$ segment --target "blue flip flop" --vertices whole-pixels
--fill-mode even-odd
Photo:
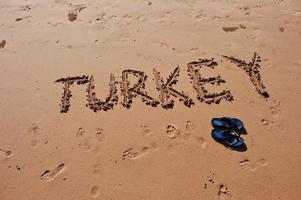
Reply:
[[[227,129],[242,130],[244,129],[244,125],[242,121],[241,120],[236,118],[223,117],[221,118],[213,118],[211,121],[211,123],[214,128]]]
[[[221,143],[227,147],[230,148],[237,148],[245,144],[243,139],[237,135],[239,134],[232,130],[227,130],[213,129],[211,135],[212,133],[212,137],[218,142]]]

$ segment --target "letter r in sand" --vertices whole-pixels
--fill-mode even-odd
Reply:
[[[147,79],[147,75],[145,75],[145,73],[141,71],[132,70],[128,69],[129,70],[123,70],[122,73],[121,92],[123,96],[122,105],[127,108],[130,108],[132,104],[132,99],[135,97],[139,96],[146,105],[150,105],[154,107],[156,107],[159,103],[159,101],[148,95],[146,91],[145,90],[145,83]],[[131,75],[138,78],[138,81],[131,88],[130,86],[129,75]]]

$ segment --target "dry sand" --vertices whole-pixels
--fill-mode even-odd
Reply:
[[[301,146],[300,125],[301,111],[299,107],[301,96],[301,0],[155,0],[79,1],[57,0],[0,0],[0,117],[0,200],[6,200],[111,199],[151,200],[162,199],[224,199],[243,200],[264,199],[299,200],[301,196]],[[243,152],[229,150],[211,138],[211,117],[228,116],[238,117],[244,121],[248,134],[243,136],[248,149]],[[197,78],[188,73],[187,63],[201,59],[212,59],[217,63],[213,68],[203,66],[199,73],[205,78],[220,75],[220,79],[212,79],[215,83],[226,80],[219,85],[203,83],[209,93],[225,91],[225,96],[218,102],[210,104],[201,98],[203,90],[199,90],[200,100],[190,78]],[[260,68],[261,81],[258,81],[258,73],[249,76],[237,63],[231,63],[224,55],[251,62],[255,51],[261,57]],[[54,83],[61,78],[84,75],[95,78],[93,82],[71,85],[70,106],[68,111],[68,90],[64,99],[65,113],[60,112],[63,87],[70,85],[72,81]],[[178,83],[170,83],[174,91],[161,85],[161,90],[175,95],[168,98],[175,100],[173,109],[165,92],[160,96],[160,76],[165,80],[178,66]],[[118,103],[109,98],[107,103],[97,104],[99,97],[103,102],[107,97],[119,97]],[[143,103],[140,92],[147,91],[148,96]],[[140,77],[141,84],[130,90]],[[139,94],[131,100],[134,90]],[[154,108],[146,103],[158,104]],[[141,72],[148,76],[146,82]],[[262,90],[269,93],[269,98],[264,94]],[[87,102],[87,89],[90,95]]]

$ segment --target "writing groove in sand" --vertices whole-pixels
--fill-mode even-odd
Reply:
[[[163,109],[172,109],[175,103],[175,99],[183,103],[186,107],[191,108],[195,103],[193,99],[184,91],[180,91],[174,88],[178,82],[178,79],[180,75],[180,68],[178,65],[165,80],[160,74],[159,70],[153,69],[153,74],[158,97],[151,96],[145,91],[145,86],[148,76],[142,71],[130,69],[123,70],[121,76],[121,80],[118,81],[113,74],[110,75],[109,84],[109,93],[105,100],[102,100],[96,96],[94,81],[94,75],[89,76],[87,75],[62,78],[56,80],[55,83],[63,83],[63,90],[60,107],[62,113],[68,112],[71,105],[70,99],[72,95],[71,86],[78,85],[87,85],[86,94],[88,104],[85,105],[95,112],[112,110],[119,102],[124,108],[130,108],[133,102],[133,98],[139,98],[148,106],[156,107],[160,104]],[[226,82],[220,75],[213,77],[204,77],[202,74],[202,69],[207,68],[215,69],[218,65],[214,58],[209,59],[201,59],[187,63],[187,65],[189,78],[191,79],[192,86],[197,95],[197,98],[200,102],[208,104],[218,104],[222,101],[231,102],[235,100],[230,89],[224,89],[219,92],[210,92],[206,89],[206,85],[220,86]],[[264,98],[269,98],[269,94],[264,86],[260,72],[261,65],[260,67],[261,57],[255,52],[250,62],[231,56],[223,56],[223,58],[235,64],[245,72],[249,77],[257,92]],[[121,98],[117,94],[117,85],[120,84],[121,94]],[[134,84],[129,80],[129,76],[136,78],[136,82]]]

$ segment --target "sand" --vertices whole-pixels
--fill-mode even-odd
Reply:
[[[0,0],[0,78],[0,199],[5,200],[110,199],[152,200],[161,199],[224,199],[242,200],[265,199],[299,200],[301,196],[301,126],[300,122],[301,112],[299,106],[301,98],[301,2],[297,0],[199,0],[155,0],[79,1],[57,0]],[[230,150],[211,138],[211,118],[223,116],[236,117],[243,120],[248,134],[242,136],[248,148],[243,151]]]

